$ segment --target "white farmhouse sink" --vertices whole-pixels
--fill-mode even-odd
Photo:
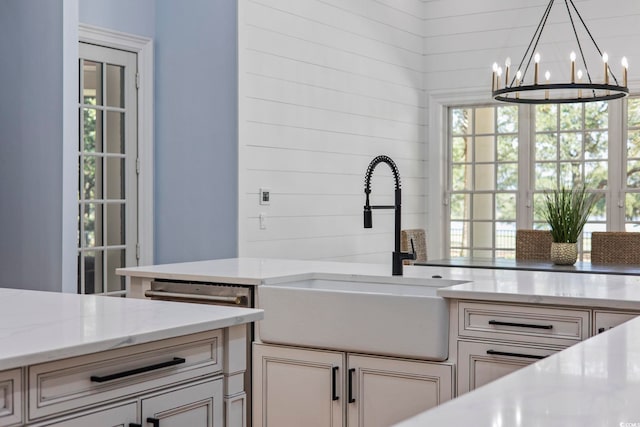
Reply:
[[[445,360],[448,355],[448,309],[446,301],[436,295],[436,288],[461,283],[457,281],[437,279],[425,280],[423,284],[394,284],[339,280],[312,279],[285,283],[260,286],[258,290],[258,307],[265,310],[265,319],[259,322],[259,335],[262,342],[315,347],[364,353],[421,358],[431,360]]]

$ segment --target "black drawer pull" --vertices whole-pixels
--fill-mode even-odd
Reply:
[[[153,426],[154,427],[160,427],[160,420],[156,418],[148,417],[146,421],[147,423],[151,423]]]
[[[508,356],[515,357],[534,359],[543,359],[547,357],[547,356],[534,355],[508,352],[504,352],[492,350],[487,350],[486,353],[490,355]]]
[[[332,400],[335,401],[339,399],[339,397],[337,393],[337,376],[339,368],[338,366],[334,366],[332,369]]]
[[[91,376],[90,378],[92,382],[96,382],[100,383],[109,381],[121,378],[155,370],[184,363],[187,361],[183,358],[174,357],[173,360],[143,367],[121,372],[109,375],[103,376]]]
[[[517,323],[497,321],[495,320],[490,320],[487,322],[491,325],[521,327],[539,329],[545,329],[549,330],[553,328],[553,325],[547,325],[529,324]]]
[[[353,396],[353,377],[355,373],[356,369],[355,368],[351,368],[348,372],[349,373],[348,380],[348,403],[353,403],[357,400]]]
[[[129,422],[128,427],[142,427],[142,425],[137,423],[130,423]]]

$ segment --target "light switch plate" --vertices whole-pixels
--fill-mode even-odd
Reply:
[[[263,187],[259,189],[259,204],[262,205],[269,205],[270,203],[271,196],[271,192],[269,188]]]

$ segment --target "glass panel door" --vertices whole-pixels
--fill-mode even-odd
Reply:
[[[137,149],[136,125],[137,121],[136,80],[136,54],[128,52],[80,43],[80,72],[79,115],[81,128],[79,142],[79,184],[78,199],[79,203],[78,234],[78,293],[124,293],[124,278],[115,274],[115,269],[136,264],[137,226],[137,173],[136,169]]]

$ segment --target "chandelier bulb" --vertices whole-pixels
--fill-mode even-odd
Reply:
[[[540,61],[541,57],[539,53],[537,52],[536,51],[534,58],[535,63],[538,64]]]
[[[510,67],[511,65],[511,58],[509,57],[507,57],[505,61],[505,65],[506,67]]]
[[[573,50],[570,55],[570,60],[573,62],[575,62],[576,58],[576,54]]]
[[[602,59],[604,63],[607,63],[608,61],[608,55],[605,51],[602,55]]]
[[[582,70],[578,70],[577,73],[577,77],[579,82],[580,82],[583,76],[583,74]]]
[[[492,68],[493,71],[496,72],[497,72],[498,68],[498,66],[497,62],[494,62]]]
[[[550,71],[547,70],[545,73],[545,78],[547,82],[550,80]]]
[[[628,61],[626,57],[623,57],[621,61],[621,63],[624,68],[628,68],[629,66]]]

